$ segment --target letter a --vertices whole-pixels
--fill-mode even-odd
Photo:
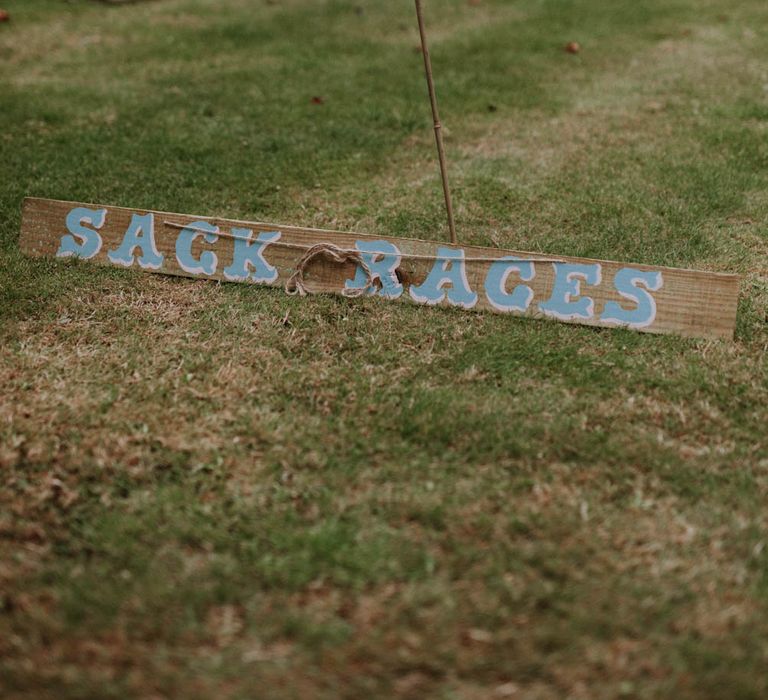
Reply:
[[[136,259],[135,252],[138,247],[140,252],[138,263],[144,269],[158,270],[162,265],[164,258],[159,252],[155,243],[154,230],[154,215],[150,213],[145,215],[134,214],[119,248],[108,253],[108,257],[112,263],[126,267],[131,267]]]
[[[416,302],[429,305],[437,305],[446,298],[449,304],[467,309],[473,308],[477,304],[478,295],[470,289],[466,273],[465,255],[463,250],[444,247],[438,247],[437,259],[426,279],[421,285],[413,286],[409,290],[411,296]]]

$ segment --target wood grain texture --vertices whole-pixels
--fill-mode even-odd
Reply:
[[[217,227],[225,235],[234,227],[253,230],[255,236],[261,232],[280,232],[280,242],[289,246],[271,245],[265,248],[264,257],[279,273],[270,286],[283,286],[305,251],[289,245],[309,246],[324,241],[343,248],[355,248],[356,242],[389,241],[404,255],[435,256],[438,247],[463,251],[467,258],[487,258],[488,262],[466,262],[466,276],[469,287],[478,295],[473,310],[496,311],[484,289],[491,263],[507,255],[534,261],[535,277],[523,283],[534,292],[527,310],[504,312],[531,317],[547,317],[539,306],[554,296],[560,266],[570,264],[597,266],[601,282],[590,285],[582,278],[577,298],[587,297],[594,301],[590,318],[573,318],[565,321],[585,325],[615,327],[620,324],[603,320],[605,305],[613,302],[629,312],[640,305],[619,291],[616,275],[621,269],[662,275],[663,281],[660,290],[651,292],[639,287],[641,296],[651,296],[655,304],[655,315],[649,324],[635,329],[645,332],[712,338],[732,338],[735,328],[740,279],[737,275],[522,252],[391,237],[310,229],[300,227],[240,221],[215,217],[198,216],[33,198],[26,198],[23,205],[20,246],[25,253],[38,256],[56,256],[64,235],[68,234],[66,218],[76,206],[107,211],[105,221],[98,232],[102,240],[100,251],[91,258],[91,262],[112,265],[107,253],[119,247],[134,215],[154,214],[154,239],[164,261],[158,269],[143,269],[134,264],[136,270],[204,279],[225,280],[222,270],[232,261],[236,240],[222,236],[210,244],[200,235],[195,238],[191,252],[197,258],[205,251],[216,252],[218,264],[213,274],[192,274],[182,268],[177,258],[176,243],[181,231],[166,224],[188,225],[204,221]],[[312,292],[341,293],[346,282],[355,276],[355,264],[336,265],[320,259],[310,266],[306,280]],[[403,257],[397,275],[406,290],[399,299],[413,301],[408,287],[422,284],[435,264],[433,260]],[[511,276],[506,291],[524,282]]]

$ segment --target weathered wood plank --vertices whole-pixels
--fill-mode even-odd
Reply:
[[[321,242],[359,250],[377,275],[378,295],[393,299],[407,299],[421,304],[451,305],[531,317],[546,317],[566,322],[609,327],[623,326],[646,332],[717,338],[732,338],[735,328],[739,283],[737,275],[561,256],[552,256],[474,246],[460,246],[421,240],[309,229],[298,227],[32,198],[24,200],[20,244],[23,251],[32,255],[87,258],[96,263],[132,267],[143,271],[205,279],[251,282],[273,286],[284,285],[307,248]],[[338,293],[353,283],[358,267],[352,263],[340,265],[321,260],[311,263],[306,279],[311,291]]]

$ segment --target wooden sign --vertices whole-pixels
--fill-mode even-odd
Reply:
[[[77,257],[98,263],[169,275],[286,287],[290,293],[333,292],[350,296],[373,295],[392,300],[404,299],[423,305],[443,305],[596,326],[714,338],[732,338],[735,326],[739,279],[736,275],[493,249],[420,240],[318,230],[279,225],[32,198],[24,200],[20,246],[25,253],[63,258]]]

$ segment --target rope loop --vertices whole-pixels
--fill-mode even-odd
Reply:
[[[304,275],[306,270],[313,261],[318,258],[325,258],[336,264],[343,264],[347,262],[353,262],[361,268],[366,276],[366,283],[364,287],[354,289],[344,288],[341,293],[346,297],[353,298],[362,296],[374,286],[373,274],[369,267],[362,257],[359,251],[344,249],[329,243],[320,243],[309,248],[296,265],[296,270],[286,282],[285,287],[286,294],[304,296],[312,293],[305,284]]]

